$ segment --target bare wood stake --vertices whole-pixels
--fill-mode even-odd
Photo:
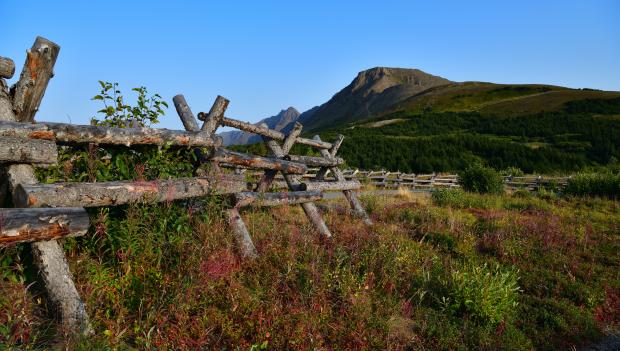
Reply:
[[[173,97],[173,102],[175,106],[177,112],[184,126],[186,131],[198,131],[199,127],[194,116],[185,99],[181,93]]]
[[[53,68],[60,50],[58,45],[42,37],[37,37],[31,49],[27,51],[27,57],[19,80],[14,87],[15,92],[13,99],[13,107],[18,121],[25,122],[32,122],[41,102],[49,81],[53,76]]]
[[[53,209],[47,208],[33,209],[11,208],[0,208],[0,216],[3,222],[0,228],[0,247],[21,242],[27,242],[56,239],[66,237],[82,236],[88,231],[89,225],[89,216],[83,208],[59,208]]]
[[[198,118],[203,120],[204,122],[201,128],[202,131],[207,133],[210,135],[214,134],[217,129],[221,124],[224,117],[225,110],[228,108],[229,100],[223,97],[218,95],[211,109],[208,114],[199,113]]]
[[[344,135],[340,134],[338,134],[337,138],[332,144],[332,148],[329,150],[331,157],[335,157],[344,139]]]
[[[15,65],[12,59],[3,57],[0,57],[0,78],[4,78],[9,79],[13,77],[15,70]]]
[[[303,127],[301,123],[297,122],[296,121],[291,131],[284,140],[283,144],[282,145],[282,152],[287,156],[294,145],[302,131]]]
[[[244,258],[248,258],[252,259],[258,257],[258,255],[249,233],[243,221],[237,208],[232,208],[224,210],[228,219],[229,227],[232,228],[236,241],[239,246],[240,253]]]
[[[32,242],[33,259],[50,302],[58,312],[66,329],[76,334],[91,334],[92,330],[85,307],[73,282],[70,270],[61,247],[56,240]],[[59,46],[48,40],[38,37],[28,54],[20,79],[16,84],[13,105],[14,114],[0,111],[0,120],[11,121],[15,120],[32,122],[39,106],[49,81],[53,74],[53,67],[59,51]],[[8,184],[8,188],[10,192],[20,184],[37,184],[33,166],[22,164],[8,166],[4,171]],[[0,106],[5,106],[11,103],[0,87]],[[22,207],[20,203],[14,202],[16,207]],[[1,86],[4,80],[0,79]]]
[[[367,225],[372,225],[372,221],[367,214],[358,198],[354,191],[350,190],[344,190],[343,192],[356,216],[364,220]],[[336,166],[328,168],[333,172],[335,177],[337,181],[346,181],[343,172]],[[321,154],[325,157],[333,157],[329,150],[320,150]],[[320,140],[320,138],[317,134],[313,139]],[[342,143],[342,141],[339,142]]]

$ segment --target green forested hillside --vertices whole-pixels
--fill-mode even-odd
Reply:
[[[517,167],[526,172],[572,172],[591,166],[604,166],[616,163],[620,156],[620,119],[618,115],[596,115],[584,112],[544,112],[526,116],[508,117],[482,114],[478,112],[443,112],[422,114],[399,112],[385,116],[380,120],[396,120],[391,124],[375,127],[379,123],[367,123],[324,131],[324,137],[328,139],[339,132],[348,136],[339,153],[348,161],[349,165],[366,169],[382,168],[410,172],[457,171],[476,161],[480,161],[498,169]],[[583,103],[570,106],[577,111],[583,110]],[[620,99],[615,99],[615,105],[608,110],[618,109]],[[593,105],[598,106],[601,102],[593,101]]]
[[[473,162],[479,161],[498,169],[517,167],[526,172],[561,173],[578,171],[584,168],[615,165],[620,158],[620,98],[586,99],[569,101],[554,111],[514,116],[481,112],[413,111],[409,112],[401,111],[388,114],[381,117],[320,131],[323,140],[330,140],[340,133],[347,137],[338,154],[347,160],[349,166],[365,169],[384,169],[408,172],[452,172],[461,170]],[[261,145],[243,146],[243,149],[252,148],[254,152],[265,151]],[[293,152],[308,152],[308,149],[298,149]]]

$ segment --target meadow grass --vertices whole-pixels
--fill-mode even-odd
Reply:
[[[92,210],[93,229],[87,236],[63,242],[79,292],[85,300],[96,334],[86,340],[64,339],[47,313],[47,309],[28,270],[28,245],[1,249],[0,322],[0,349],[136,349],[140,350],[215,349],[239,350],[376,349],[490,350],[505,349],[565,349],[597,340],[605,333],[620,328],[620,204],[604,199],[543,198],[533,195],[480,195],[451,190],[435,192],[430,199],[403,192],[397,196],[365,196],[361,197],[376,224],[369,228],[334,205],[324,216],[334,236],[332,240],[321,239],[308,223],[299,206],[249,210],[242,213],[260,256],[252,261],[240,260],[222,215],[219,200],[138,205]]]

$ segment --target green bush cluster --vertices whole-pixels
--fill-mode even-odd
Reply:
[[[123,146],[107,146],[103,148],[92,145],[64,146],[59,149],[59,161],[57,166],[37,169],[37,176],[41,182],[48,183],[63,181],[93,182],[98,181],[127,180],[147,180],[189,177],[193,175],[196,161],[196,155],[192,149],[173,147],[167,145],[161,146],[142,145],[134,146],[130,149]],[[98,111],[102,119],[95,117],[91,118],[91,124],[102,126],[124,128],[139,126],[150,126],[158,123],[158,118],[164,115],[167,105],[157,93],[149,97],[145,87],[131,89],[137,93],[136,104],[128,104],[117,83],[112,83],[100,81],[101,92],[92,99],[103,102],[103,109]]]
[[[596,196],[614,199],[620,198],[620,173],[616,174],[610,173],[585,173],[583,174],[579,174],[571,178],[564,190],[565,193],[569,195],[582,196]]]
[[[503,178],[498,172],[491,168],[475,163],[459,174],[459,182],[466,191],[480,193],[501,194],[504,190],[503,185]]]
[[[472,264],[467,264],[460,270],[452,271],[448,285],[450,292],[448,296],[444,296],[442,302],[445,308],[455,314],[467,314],[484,324],[495,325],[512,317],[516,311],[519,290],[517,272],[509,270],[502,270],[499,265],[490,267],[486,264],[479,266]]]

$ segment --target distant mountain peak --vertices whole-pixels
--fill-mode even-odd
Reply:
[[[350,84],[332,97],[329,101],[318,107],[301,115],[300,120],[308,131],[329,125],[349,122],[368,117],[383,110],[388,107],[425,90],[438,86],[453,83],[449,80],[429,74],[417,69],[382,67],[376,67],[360,72]]]
[[[351,84],[353,92],[362,89],[366,90],[365,95],[371,92],[376,93],[380,93],[389,88],[400,85],[406,85],[417,86],[425,89],[426,88],[437,85],[437,83],[446,84],[452,82],[446,79],[429,74],[418,69],[397,68],[385,67],[376,67],[359,72],[357,76]]]

